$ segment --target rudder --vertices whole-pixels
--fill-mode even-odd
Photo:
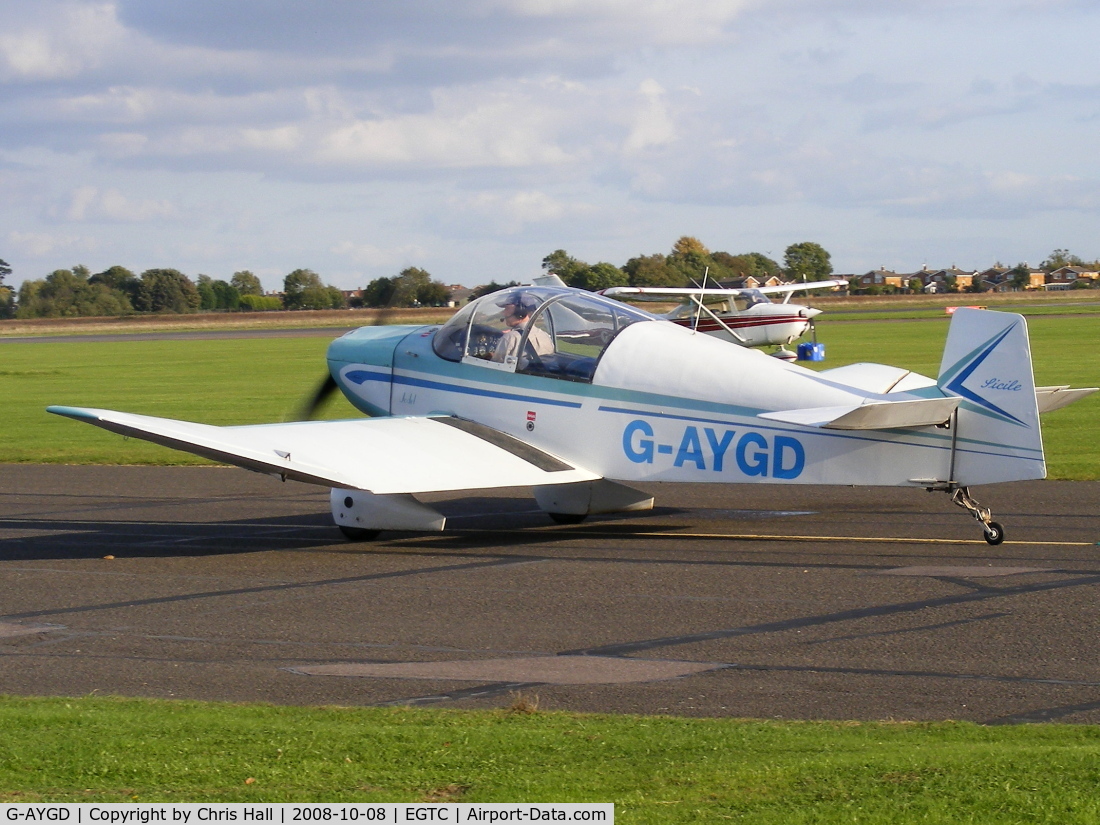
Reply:
[[[1046,471],[1026,320],[1018,314],[961,308],[953,314],[937,382],[942,393],[962,398],[954,424],[952,481],[960,485],[974,485],[1004,481],[1044,478]]]

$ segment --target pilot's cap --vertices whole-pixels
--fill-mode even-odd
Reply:
[[[513,291],[500,298],[496,303],[497,306],[503,308],[510,306],[514,307],[514,314],[524,318],[529,315],[538,307],[538,301],[530,294],[520,291]]]

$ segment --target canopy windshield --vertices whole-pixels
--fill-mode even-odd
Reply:
[[[544,287],[514,287],[484,296],[466,306],[436,333],[433,343],[435,353],[448,360],[473,363],[492,368],[583,382],[590,382],[601,354],[621,330],[636,322],[655,320],[649,313],[599,295],[571,289]]]

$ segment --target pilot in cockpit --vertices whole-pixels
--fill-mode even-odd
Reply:
[[[497,302],[497,306],[502,307],[504,320],[508,328],[502,333],[490,361],[503,363],[519,358],[520,341],[538,304],[534,297],[521,291],[516,291],[507,294]],[[554,353],[555,347],[550,335],[538,325],[530,328],[526,350],[540,356]]]

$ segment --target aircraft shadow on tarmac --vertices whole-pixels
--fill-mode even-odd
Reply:
[[[636,514],[593,517],[581,525],[555,525],[529,501],[494,498],[471,498],[436,505],[450,520],[444,533],[384,532],[373,542],[351,542],[342,537],[327,512],[216,521],[188,522],[154,520],[129,521],[39,517],[0,518],[0,531],[10,534],[0,540],[0,561],[102,558],[106,556],[137,558],[163,558],[311,549],[366,552],[396,550],[438,553],[477,550],[492,551],[530,549],[567,542],[583,535],[596,538],[620,539],[641,534],[653,535],[652,517],[674,517],[689,512],[675,507],[655,507],[641,523]],[[689,523],[663,521],[658,529],[673,539],[678,531],[691,529]]]

